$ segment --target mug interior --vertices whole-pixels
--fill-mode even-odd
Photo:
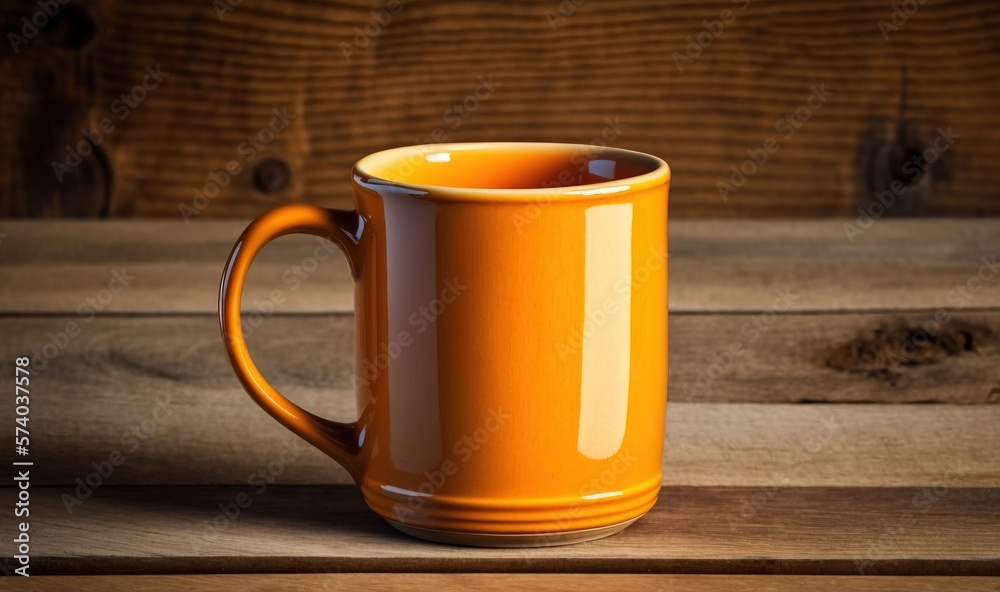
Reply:
[[[532,143],[475,143],[426,145],[392,149],[373,154],[356,163],[355,173],[367,182],[381,182],[427,189],[524,191],[582,189],[597,185],[621,185],[627,181],[666,175],[667,165],[660,159],[647,154],[627,150],[589,145]]]

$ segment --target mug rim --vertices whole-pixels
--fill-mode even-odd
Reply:
[[[670,179],[670,166],[662,159],[647,153],[615,147],[590,144],[539,142],[458,142],[424,144],[396,147],[375,152],[362,158],[354,164],[352,177],[356,184],[376,191],[388,189],[415,197],[438,198],[457,201],[498,201],[511,202],[560,200],[567,201],[594,199],[647,189],[668,183]],[[626,178],[579,185],[529,188],[491,188],[459,187],[391,181],[371,172],[376,165],[394,161],[416,154],[422,159],[431,154],[456,151],[496,149],[497,148],[543,150],[565,152],[570,155],[585,151],[615,156],[648,163],[653,167],[650,171]]]

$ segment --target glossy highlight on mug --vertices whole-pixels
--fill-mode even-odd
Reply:
[[[450,543],[508,546],[563,544],[610,534],[632,523],[655,503],[661,480],[667,365],[667,189],[670,171],[661,159],[627,150],[566,144],[486,143],[434,145],[392,149],[360,159],[352,175],[357,211],[339,211],[299,205],[279,208],[254,221],[234,248],[220,290],[220,322],[231,361],[246,390],[271,416],[348,468],[372,510],[408,534]],[[357,422],[336,423],[306,412],[276,391],[259,372],[246,350],[239,319],[242,284],[253,257],[270,239],[295,231],[332,239],[347,254],[356,283]]]
[[[631,305],[630,283],[618,283],[624,270],[632,270],[631,234],[633,219],[632,203],[592,207],[585,212],[585,317],[593,318],[603,310],[605,322],[582,343],[580,422],[578,433],[578,451],[588,458],[603,459],[614,455],[620,448],[625,435],[631,370]],[[623,285],[626,291],[618,293]]]

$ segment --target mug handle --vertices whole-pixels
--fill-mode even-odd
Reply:
[[[219,317],[222,335],[231,364],[243,387],[254,401],[285,427],[338,462],[357,480],[361,469],[355,432],[356,422],[344,423],[322,418],[298,406],[279,393],[260,372],[250,355],[242,330],[241,315],[241,301],[245,279],[252,262],[261,249],[272,240],[281,236],[297,233],[315,235],[332,241],[344,252],[356,281],[363,262],[358,245],[365,227],[364,220],[356,211],[327,209],[308,205],[288,205],[276,208],[254,220],[241,235],[228,258],[221,281],[219,296]]]

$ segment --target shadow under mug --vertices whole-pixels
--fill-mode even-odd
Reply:
[[[360,487],[368,506],[402,532],[434,541],[485,546],[543,546],[588,540],[616,533],[647,512],[655,502],[661,485],[667,378],[667,204],[669,169],[664,161],[644,153],[586,145],[530,143],[481,143],[414,146],[375,153],[360,160],[353,170],[354,212],[298,205],[281,206],[252,222],[236,243],[223,272],[219,301],[222,335],[235,372],[251,397],[280,423],[343,465]],[[347,257],[355,283],[357,422],[343,423],[320,418],[291,402],[270,384],[251,360],[241,327],[241,298],[246,274],[256,254],[273,238],[292,233],[314,234],[337,243]]]

